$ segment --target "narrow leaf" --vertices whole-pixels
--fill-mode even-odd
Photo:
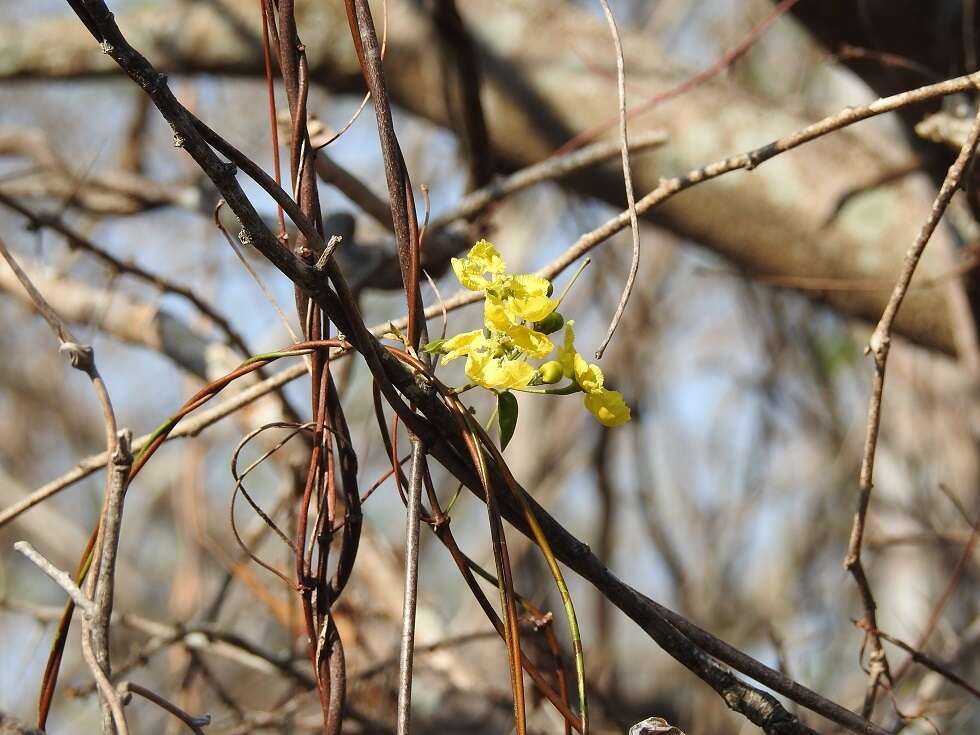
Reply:
[[[498,393],[498,418],[500,430],[500,438],[501,450],[505,449],[512,437],[516,428],[518,417],[518,402],[514,394],[509,391]]]

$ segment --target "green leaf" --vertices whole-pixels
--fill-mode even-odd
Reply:
[[[518,417],[518,402],[514,394],[509,391],[498,393],[498,418],[500,430],[500,436],[501,450],[505,449],[512,437],[516,428]]]
[[[444,339],[439,339],[430,342],[422,346],[422,351],[428,353],[438,353],[441,351],[443,344],[447,341]]]

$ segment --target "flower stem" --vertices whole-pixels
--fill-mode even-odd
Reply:
[[[559,297],[556,307],[560,306],[565,297],[580,275],[591,262],[591,258],[586,258],[580,265],[571,279],[565,287]]]

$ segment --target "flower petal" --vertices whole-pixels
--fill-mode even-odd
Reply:
[[[562,367],[564,377],[569,378],[574,378],[574,357],[577,354],[574,347],[574,320],[568,320],[565,325],[564,344],[559,349],[557,358]]]
[[[584,402],[586,407],[602,425],[609,427],[619,426],[631,420],[631,413],[620,392],[601,389],[587,395]]]
[[[444,342],[441,347],[443,354],[441,362],[444,365],[452,360],[475,351],[485,346],[488,341],[481,330],[458,334]]]
[[[535,369],[525,361],[496,357],[491,357],[487,352],[474,352],[469,355],[466,366],[466,374],[471,381],[488,389],[505,390],[513,388],[522,388],[528,385],[535,375]]]
[[[550,281],[542,277],[531,274],[521,274],[512,276],[510,287],[512,297],[520,298],[528,298],[540,296],[547,297],[551,285]]]
[[[529,356],[536,358],[543,357],[552,351],[553,345],[547,336],[511,319],[503,305],[488,298],[485,307],[485,323],[488,330],[496,337],[502,338],[508,341],[515,347]]]
[[[479,240],[462,260],[454,257],[451,261],[452,267],[460,283],[469,290],[480,291],[486,290],[491,283],[484,275],[485,273],[500,274],[505,271],[505,263],[493,245],[485,240]]]
[[[522,297],[513,296],[505,300],[504,307],[513,319],[531,322],[541,321],[554,311],[558,304],[557,300],[552,299],[542,295]]]
[[[574,360],[574,379],[585,392],[590,394],[598,392],[603,389],[604,377],[602,372],[598,365],[594,364],[588,364],[579,353],[575,353]]]

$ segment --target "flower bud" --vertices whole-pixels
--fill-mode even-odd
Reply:
[[[565,321],[562,315],[558,311],[554,311],[542,320],[534,324],[534,329],[537,331],[547,335],[559,331],[564,325]]]
[[[552,360],[543,364],[539,369],[540,379],[543,384],[553,384],[558,382],[562,379],[563,375],[562,367],[560,362],[556,360]]]

